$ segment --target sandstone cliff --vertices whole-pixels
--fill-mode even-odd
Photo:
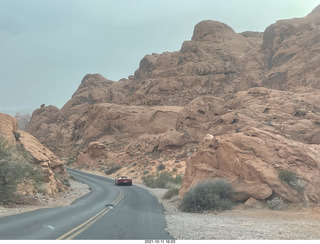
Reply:
[[[231,181],[237,190],[241,202],[250,197],[264,200],[277,195],[290,202],[301,202],[318,203],[320,195],[316,187],[318,180],[316,176],[319,172],[318,146],[320,139],[319,87],[320,81],[319,61],[320,57],[320,12],[318,7],[306,17],[278,21],[267,28],[263,33],[249,32],[237,33],[228,25],[215,21],[207,20],[196,24],[191,40],[183,42],[181,49],[176,52],[146,55],[141,61],[139,67],[133,75],[117,82],[111,81],[98,74],[86,75],[77,90],[62,109],[51,106],[43,107],[34,111],[28,130],[49,148],[60,156],[75,156],[74,165],[105,171],[114,166],[119,166],[134,177],[139,178],[159,163],[165,163],[179,173],[186,167],[181,194],[198,181],[212,177],[224,177]],[[297,174],[303,193],[279,181],[278,174],[281,170],[289,170]],[[186,159],[188,164],[181,167]],[[175,167],[172,162],[178,163]]]
[[[0,137],[8,143],[8,147],[6,150],[10,151],[10,158],[1,159],[1,163],[6,162],[14,164],[27,164],[31,163],[32,168],[40,170],[42,173],[42,179],[41,192],[52,195],[66,188],[56,176],[59,175],[61,179],[66,177],[67,175],[62,161],[38,141],[35,137],[24,131],[18,129],[18,124],[16,119],[8,115],[0,113]],[[35,182],[27,180],[23,180],[18,186],[17,190],[19,194],[28,195],[34,195],[37,191],[36,187],[34,184]]]

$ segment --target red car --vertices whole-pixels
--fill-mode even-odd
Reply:
[[[132,179],[125,176],[120,176],[122,177],[117,177],[115,180],[115,185],[132,185]]]

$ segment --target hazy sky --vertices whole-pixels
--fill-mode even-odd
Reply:
[[[199,22],[207,19],[220,21],[229,25],[237,32],[248,31],[262,31],[277,20],[298,17],[304,17],[320,4],[320,0],[143,0],[0,0],[0,112],[23,109],[37,109],[42,103],[54,105],[60,108],[69,100],[78,87],[84,75],[91,73],[98,73],[111,80],[117,81],[133,74],[138,67],[140,61],[146,54],[176,51],[180,49],[183,41],[191,39],[194,26]]]

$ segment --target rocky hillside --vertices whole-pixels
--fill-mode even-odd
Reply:
[[[18,129],[18,124],[16,119],[8,115],[0,113],[0,172],[2,179],[1,188],[1,200],[5,201],[9,200],[2,197],[7,194],[11,196],[15,193],[26,196],[31,196],[38,192],[51,195],[52,195],[66,188],[62,183],[63,179],[67,177],[63,162],[44,146],[34,137],[28,133]]]
[[[33,113],[28,129],[29,132],[60,156],[69,157],[69,162],[76,166],[103,171],[118,168],[136,178],[152,173],[157,165],[163,164],[175,174],[183,172],[186,166],[185,175],[180,193],[182,194],[192,185],[201,180],[214,177],[226,178],[238,187],[239,201],[244,201],[251,197],[261,200],[265,200],[278,195],[289,202],[317,203],[320,198],[320,193],[316,186],[319,182],[319,162],[320,121],[319,104],[320,72],[319,68],[320,50],[320,8],[318,7],[306,17],[279,21],[269,26],[263,33],[249,32],[237,33],[227,25],[216,21],[206,20],[196,25],[191,40],[185,41],[178,52],[146,55],[141,61],[138,70],[130,77],[117,82],[111,81],[97,74],[85,75],[78,89],[62,109],[50,106],[40,108]],[[278,176],[280,172],[292,172],[298,181],[292,183],[281,181]]]

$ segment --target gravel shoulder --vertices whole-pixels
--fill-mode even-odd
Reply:
[[[241,206],[230,211],[226,211],[218,214],[209,212],[201,214],[197,213],[188,213],[180,212],[178,208],[180,201],[177,196],[171,200],[164,200],[162,197],[168,189],[151,188],[139,183],[134,183],[134,185],[141,187],[149,191],[153,195],[157,197],[163,206],[167,224],[166,230],[176,239],[181,240],[320,240],[320,207],[292,209],[277,211],[266,209],[259,210],[249,209],[245,209]],[[28,206],[29,205],[17,206],[14,208],[6,208],[0,207],[0,218],[6,216],[17,214],[42,208],[46,208],[71,205],[73,201],[90,192],[89,187],[82,183],[70,180],[71,187],[69,191],[61,193],[54,198],[39,196],[36,204]]]
[[[6,208],[0,205],[0,218],[3,217],[22,213],[32,211],[43,208],[49,208],[56,207],[69,206],[77,199],[85,195],[90,192],[88,185],[69,179],[70,187],[68,191],[57,194],[55,197],[45,196],[41,194],[36,195],[31,204],[21,204],[13,206],[14,207]]]
[[[157,197],[164,207],[167,224],[166,230],[176,239],[181,240],[320,240],[320,207],[288,209],[279,211],[264,209],[245,209],[240,205],[233,210],[220,213],[188,213],[180,212],[178,208],[180,201],[177,196],[171,200],[165,200],[161,198],[167,190],[165,189],[157,189],[149,188],[141,184],[137,184],[144,188]]]

